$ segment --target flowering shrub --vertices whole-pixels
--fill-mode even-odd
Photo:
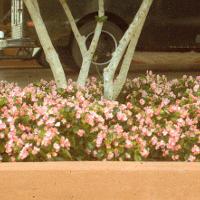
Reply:
[[[200,161],[200,77],[194,78],[185,76],[181,79],[177,80],[168,81],[165,76],[158,76],[154,75],[150,72],[145,76],[127,81],[119,101],[109,101],[102,98],[102,84],[94,78],[90,79],[85,88],[79,88],[69,79],[67,89],[57,89],[54,82],[50,82],[42,81],[38,83],[29,85],[23,89],[12,83],[0,82],[0,159],[3,161],[40,161],[63,160],[168,160],[195,161]]]

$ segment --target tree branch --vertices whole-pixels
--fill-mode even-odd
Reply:
[[[94,54],[94,53],[97,47],[100,36],[102,31],[103,25],[104,22],[102,21],[97,21],[97,23],[94,34],[91,44],[89,48],[90,55],[91,54],[95,55]],[[104,17],[105,13],[104,8],[104,0],[98,0],[99,7],[98,16],[100,18]]]
[[[93,57],[97,47],[98,43],[102,30],[104,21],[97,20],[97,24],[95,29],[93,38],[88,51],[86,55],[82,55],[83,57],[83,61],[79,75],[78,80],[77,82],[82,86],[84,86],[89,73],[89,71],[92,61]],[[99,8],[98,17],[100,18],[104,17],[105,13],[104,8],[104,0],[98,0]]]
[[[40,12],[39,5],[38,6],[38,1],[36,0],[34,1],[32,1],[32,2],[35,7],[35,10],[36,8],[38,12]]]
[[[89,49],[87,49],[85,41],[85,37],[81,35],[75,22],[74,18],[66,1],[67,0],[59,0],[66,14],[77,42],[80,49],[83,60],[80,72],[77,81],[79,85],[84,86],[89,73],[89,71],[92,61],[93,57],[97,47],[100,36],[102,31],[103,25],[103,20],[97,20],[97,24],[95,29],[93,38],[91,43]],[[99,11],[98,12],[98,17],[99,19],[103,18],[105,13],[104,8],[104,0],[98,0]]]
[[[135,52],[136,46],[138,42],[143,27],[147,16],[153,0],[146,0],[146,5],[147,3],[146,9],[143,9],[141,12],[140,18],[138,19],[138,23],[136,29],[136,30],[130,42],[126,53],[124,57],[122,65],[119,73],[115,81],[114,82],[113,95],[113,99],[116,99],[120,93],[126,80],[127,76],[132,60],[133,56]]]
[[[114,77],[115,73],[120,61],[122,58],[125,52],[127,47],[129,44],[132,37],[133,37],[136,39],[138,38],[136,37],[134,32],[139,28],[138,25],[146,12],[150,7],[153,1],[154,0],[143,0],[143,1],[138,11],[129,27],[120,41],[118,46],[114,53],[113,54],[112,58],[108,67],[104,69],[104,97],[109,99],[113,99],[114,85]],[[140,34],[139,31],[138,34]]]
[[[32,19],[35,26],[36,31],[40,42],[43,49],[45,53],[46,57],[47,60],[50,65],[52,71],[57,85],[60,88],[65,88],[67,85],[65,74],[58,56],[52,43],[44,23],[40,14],[39,8],[37,0],[23,0]]]
[[[74,34],[74,38],[75,37],[79,47],[82,55],[84,55],[86,53],[87,49],[85,42],[85,37],[84,37],[81,35],[75,22],[75,20],[66,1],[67,0],[59,0],[59,1],[63,8],[68,19],[72,30]]]

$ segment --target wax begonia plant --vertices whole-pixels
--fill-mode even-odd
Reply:
[[[146,76],[142,76],[126,82],[123,92],[119,99],[120,101],[107,100],[103,98],[103,88],[102,83],[93,78],[87,81],[86,87],[82,88],[69,79],[67,88],[63,89],[57,88],[55,82],[49,82],[43,81],[21,88],[14,83],[0,82],[0,159],[3,161],[40,161],[75,160],[131,160],[136,161],[145,160],[168,161],[172,160],[183,161],[200,161],[200,77],[195,78],[186,76],[182,78],[168,81],[166,77],[153,74],[149,71]]]

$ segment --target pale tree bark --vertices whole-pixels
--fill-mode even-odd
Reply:
[[[49,64],[53,74],[57,87],[62,88],[68,87],[67,86],[67,84],[65,74],[61,63],[57,53],[52,43],[48,33],[45,25],[43,21],[41,16],[40,11],[37,0],[23,0],[31,17],[35,27],[39,40],[46,56],[46,59]]]
[[[121,90],[126,79],[127,75],[135,49],[145,21],[150,8],[152,4],[153,0],[143,0],[143,1],[138,11],[129,27],[120,41],[118,46],[113,54],[112,58],[107,68],[104,69],[104,97],[108,99],[115,99],[119,94]],[[118,66],[126,50],[126,48],[127,49],[127,51],[123,61],[121,69],[119,74],[116,80],[114,82],[114,77]],[[128,50],[127,46],[129,45]]]
[[[83,59],[81,69],[78,78],[77,83],[81,86],[85,86],[86,81],[89,73],[90,65],[91,67],[93,57],[97,47],[98,43],[102,31],[103,25],[103,21],[105,20],[101,20],[104,16],[105,15],[104,6],[104,0],[98,0],[99,9],[98,13],[98,17],[97,24],[95,29],[93,38],[89,48],[88,50],[86,46],[86,40],[84,35],[83,37],[79,31],[68,5],[66,1],[67,0],[59,0],[66,14],[68,19],[77,42],[80,49],[81,53]]]
[[[126,81],[128,73],[135,51],[138,41],[140,36],[147,16],[151,5],[153,1],[154,0],[150,0],[148,5],[147,3],[147,6],[145,10],[144,8],[143,15],[141,12],[141,19],[142,20],[138,21],[138,26],[132,37],[125,55],[121,66],[120,71],[117,77],[114,82],[113,95],[113,99],[116,99],[120,93]]]

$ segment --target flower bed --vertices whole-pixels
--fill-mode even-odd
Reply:
[[[132,80],[128,80],[118,101],[109,101],[102,98],[102,85],[93,78],[89,80],[85,88],[78,88],[70,79],[66,90],[56,88],[55,83],[43,81],[39,83],[29,85],[23,89],[12,83],[0,82],[0,157],[2,161],[33,161],[76,160],[153,160],[168,161],[172,160],[187,161],[200,161],[200,77],[193,78],[185,76],[178,80],[168,81],[165,76],[155,76],[151,72],[146,75]]]

